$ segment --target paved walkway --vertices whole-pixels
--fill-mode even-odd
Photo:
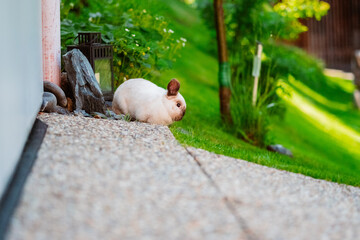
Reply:
[[[360,235],[360,189],[353,187],[317,180],[301,175],[278,170],[192,148],[184,148],[175,139],[167,127],[131,122],[64,116],[53,114],[44,114],[39,116],[49,127],[33,170],[27,181],[22,198],[12,221],[8,239],[185,239],[357,239]]]

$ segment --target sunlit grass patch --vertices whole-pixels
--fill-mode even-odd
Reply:
[[[351,102],[344,103],[344,102],[335,101],[331,99],[327,98],[309,87],[300,81],[295,80],[295,78],[290,75],[288,79],[288,80],[292,87],[295,87],[291,90],[297,90],[306,95],[309,96],[313,99],[319,103],[327,106],[331,106],[333,108],[338,110],[345,111],[352,107],[353,106]],[[345,89],[350,92],[351,92],[351,90],[349,91],[348,87]]]
[[[322,131],[328,134],[330,139],[331,138],[335,140],[337,145],[339,145],[356,155],[360,157],[360,133],[347,125],[338,117],[318,107],[307,98],[292,87],[284,82],[279,82],[286,93],[279,91],[278,94],[285,100],[294,107],[298,108],[304,115],[304,117],[310,120],[312,124]],[[318,101],[324,104],[343,110],[349,109],[349,104],[334,102],[322,96],[295,79],[289,76],[289,82],[294,85],[303,92],[311,96]]]
[[[360,133],[348,125],[338,116],[324,110],[313,102],[305,95],[303,95],[288,84],[281,82],[281,84],[287,93],[279,93],[288,105],[287,117],[283,127],[275,126],[274,137],[287,145],[293,145],[294,150],[302,152],[301,154],[317,160],[335,164],[342,168],[342,166],[355,173],[360,171]],[[284,132],[284,126],[287,130],[292,129],[291,133]],[[296,82],[297,87],[301,89],[302,85]],[[295,80],[291,80],[290,83],[293,84]],[[306,90],[301,92],[308,92]]]

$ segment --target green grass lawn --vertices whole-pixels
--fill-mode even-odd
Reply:
[[[217,72],[218,68],[216,58],[203,51],[205,44],[210,44],[211,35],[195,10],[178,1],[168,1],[169,6],[162,14],[172,20],[172,28],[188,39],[187,45],[181,53],[182,57],[175,62],[172,70],[163,73],[157,83],[164,87],[171,78],[178,78],[181,83],[180,91],[186,100],[187,104],[187,111],[183,120],[172,125],[170,129],[178,140],[186,146],[192,146],[220,154],[242,159],[264,165],[293,172],[300,173],[317,178],[353,185],[360,187],[360,113],[352,108],[352,83],[341,79],[329,78],[325,83],[310,85],[306,85],[299,79],[289,79],[289,84],[284,85],[292,95],[282,95],[287,107],[284,119],[272,118],[270,135],[274,142],[282,144],[294,153],[294,159],[255,147],[237,138],[225,129],[221,124],[219,110]]]

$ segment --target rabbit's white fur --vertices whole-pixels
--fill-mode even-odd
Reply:
[[[180,84],[175,78],[170,81],[166,90],[145,79],[129,79],[119,86],[114,95],[112,106],[115,113],[129,114],[132,118],[136,120],[153,124],[169,125],[175,121],[180,121],[184,116],[186,108],[186,104],[184,99],[178,91],[180,87]]]

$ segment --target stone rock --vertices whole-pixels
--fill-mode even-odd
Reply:
[[[52,93],[48,92],[44,92],[43,95],[43,99],[41,107],[40,106],[40,111],[43,112],[54,112],[57,105],[57,101],[56,96]]]
[[[99,85],[96,79],[92,68],[89,62],[85,56],[77,49],[73,49],[65,54],[63,57],[65,65],[65,69],[67,73],[67,77],[70,83],[72,91],[75,101],[75,114],[83,113],[83,109],[86,113],[97,112],[104,113],[105,101]]]
[[[106,112],[106,117],[109,119],[118,120],[122,120],[126,121],[126,115],[122,114],[119,114],[119,115],[108,109]]]
[[[63,115],[67,115],[71,113],[67,110],[67,109],[60,106],[56,106],[55,108],[55,112]]]
[[[69,111],[66,109],[62,107],[57,105],[57,100],[56,96],[52,93],[48,92],[44,92],[43,95],[43,100],[40,109],[41,112],[47,112],[49,113],[54,112],[65,115],[69,114]]]
[[[90,114],[89,114],[83,110],[79,111],[74,111],[74,115],[76,116],[80,116],[89,118],[93,118],[94,117]]]
[[[67,107],[67,100],[64,92],[60,87],[53,83],[48,81],[45,81],[43,82],[44,92],[49,92],[54,94],[57,100],[58,105],[59,105],[62,107]]]
[[[267,150],[274,152],[277,152],[281,154],[286,155],[290,157],[294,157],[293,156],[292,152],[288,149],[284,147],[280,144],[275,144],[277,145],[271,145],[267,146]]]

